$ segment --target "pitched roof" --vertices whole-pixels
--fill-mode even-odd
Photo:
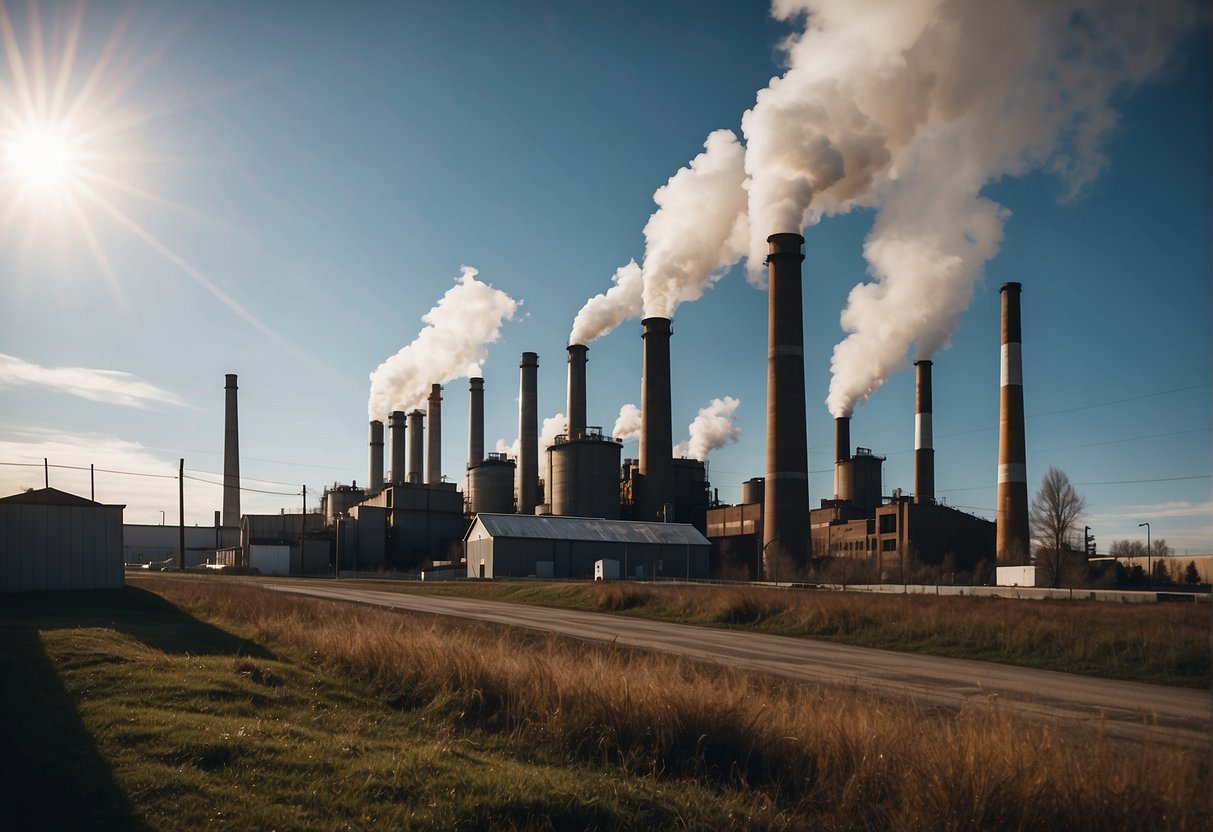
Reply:
[[[477,514],[477,519],[490,536],[502,538],[515,538],[599,541],[642,544],[709,545],[709,541],[696,529],[688,524],[627,521],[545,515],[483,514]]]
[[[62,506],[98,506],[102,504],[91,500],[50,487],[41,489],[25,491],[0,499],[0,503],[11,504],[45,505]]]

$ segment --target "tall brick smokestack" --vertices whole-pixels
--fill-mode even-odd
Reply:
[[[639,440],[639,472],[644,477],[637,519],[644,521],[673,519],[666,510],[666,505],[673,507],[673,456],[671,400],[670,341],[672,333],[670,318],[651,317],[643,319],[643,359],[641,407],[641,428]]]
[[[430,484],[438,484],[442,482],[441,443],[441,385],[434,383],[427,401],[428,428],[426,452],[426,482]]]
[[[768,236],[769,302],[767,403],[767,442],[763,534],[763,566],[767,577],[779,577],[781,564],[803,569],[807,561],[809,547],[807,434],[805,400],[801,269],[803,237],[797,233],[781,233]]]
[[[523,352],[520,361],[519,434],[519,458],[517,464],[517,513],[527,515],[534,514],[538,501],[538,425],[537,380],[538,356],[533,352]]]
[[[408,455],[407,482],[413,484],[421,484],[423,479],[424,413],[419,410],[413,410],[408,413]]]
[[[850,460],[851,456],[850,445],[850,426],[851,416],[842,416],[835,419],[835,465],[834,469],[835,483],[834,493],[835,499],[851,499],[853,495],[846,493],[845,480],[847,479],[843,475],[843,464]]]
[[[237,374],[225,374],[225,415],[222,526],[231,529],[240,527],[241,508],[240,500],[239,441],[237,391]]]
[[[934,485],[934,459],[932,417],[933,412],[932,397],[932,362],[928,360],[915,361],[916,375],[915,457],[915,468],[914,483],[915,503],[931,503],[935,502]]]
[[[586,370],[588,347],[580,344],[571,344],[567,346],[568,357],[567,406],[568,421],[567,432],[570,439],[574,439],[584,435],[586,428]]]
[[[407,482],[407,475],[406,414],[402,411],[392,411],[389,415],[390,465],[389,476],[392,484],[402,484]]]
[[[1009,282],[1001,285],[1001,377],[996,542],[997,563],[1003,565],[1024,565],[1029,562],[1030,548],[1026,463],[1026,447],[1021,346],[1020,282]]]
[[[481,376],[469,379],[469,431],[467,468],[471,468],[479,465],[484,459],[484,380]]]
[[[372,420],[369,424],[369,492],[376,493],[383,489],[384,479],[384,424],[378,420]]]

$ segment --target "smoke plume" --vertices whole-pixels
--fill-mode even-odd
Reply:
[[[633,403],[628,403],[621,406],[618,418],[612,430],[612,437],[619,441],[629,441],[639,437],[642,422],[640,409]]]
[[[773,14],[784,21],[804,17],[805,30],[784,42],[789,69],[758,93],[755,106],[743,116],[750,229],[747,265],[751,280],[761,286],[766,235],[803,229],[826,215],[868,205],[878,212],[864,250],[872,280],[854,287],[840,323],[849,336],[835,348],[828,406],[834,415],[846,415],[907,361],[911,348],[921,359],[946,346],[986,262],[998,252],[1007,211],[979,194],[993,180],[1042,168],[1060,177],[1070,197],[1095,178],[1104,162],[1098,145],[1116,120],[1110,96],[1156,72],[1193,11],[1180,0],[1069,0],[1045,3],[1034,0],[929,0],[852,3],[835,0],[775,0]]]
[[[506,294],[477,279],[478,270],[464,265],[453,286],[422,319],[426,325],[412,342],[381,364],[370,376],[371,387],[368,405],[369,419],[385,420],[392,410],[410,411],[419,407],[427,399],[432,383],[445,383],[455,378],[478,376],[487,355],[486,345],[499,340],[503,322],[512,319],[519,303]]]
[[[740,400],[729,396],[723,398],[714,398],[708,406],[700,409],[697,416],[688,426],[689,439],[676,445],[673,452],[675,457],[689,457],[705,462],[710,451],[718,449],[735,442],[740,438],[742,431],[735,423],[736,415]]]
[[[569,344],[585,344],[612,331],[624,320],[638,318],[643,312],[642,298],[643,282],[641,268],[633,260],[618,269],[612,277],[613,286],[604,293],[599,294],[590,299],[576,315],[569,339]]]
[[[747,238],[744,150],[731,130],[718,130],[708,135],[703,150],[653,194],[657,207],[644,228],[646,245],[643,269],[633,261],[616,271],[611,289],[590,299],[575,318],[569,343],[584,344],[610,332],[625,320],[643,317],[671,317],[679,304],[699,299],[744,254]]]

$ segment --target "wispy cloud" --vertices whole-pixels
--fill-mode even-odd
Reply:
[[[0,388],[22,386],[40,386],[89,400],[145,409],[154,404],[184,405],[177,395],[144,381],[129,373],[119,371],[79,367],[44,367],[14,356],[0,353]]]
[[[1145,521],[1164,518],[1187,517],[1200,517],[1213,518],[1213,500],[1201,502],[1181,501],[1174,501],[1156,504],[1150,504],[1126,506],[1123,511],[1141,519]]]

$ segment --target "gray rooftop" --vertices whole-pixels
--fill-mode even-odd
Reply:
[[[496,538],[550,539],[563,540],[586,540],[646,544],[709,545],[709,541],[693,526],[686,524],[629,521],[544,515],[488,514],[483,513],[476,516],[488,534]]]

